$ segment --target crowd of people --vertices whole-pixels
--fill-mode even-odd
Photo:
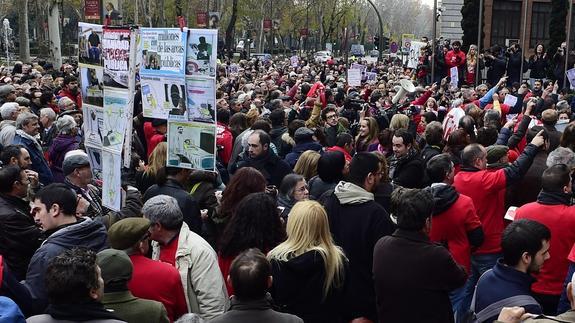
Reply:
[[[297,65],[290,58],[275,57],[271,60],[248,59],[233,63],[224,59],[218,67],[215,115],[217,120],[217,166],[214,172],[167,166],[167,121],[143,117],[140,89],[135,92],[132,147],[130,166],[122,169],[122,207],[116,212],[102,205],[102,185],[85,150],[78,66],[67,64],[57,71],[48,63],[18,64],[0,71],[0,302],[0,322],[6,316],[10,322],[404,322],[520,322],[574,321],[575,219],[572,176],[575,165],[575,122],[573,92],[562,86],[562,80],[547,80],[537,69],[549,63],[542,46],[537,46],[534,57],[525,64],[535,80],[527,81],[514,74],[512,58],[522,50],[515,44],[507,52],[479,54],[473,44],[466,55],[458,42],[441,44],[435,82],[392,58],[366,65],[366,72],[377,73],[376,80],[364,78],[359,88],[346,83],[349,63],[333,57],[323,64],[301,56]],[[445,76],[453,65],[461,69],[460,84],[454,84]],[[475,86],[475,74],[487,65],[487,79]],[[502,74],[498,67],[500,55],[508,55]],[[403,79],[415,84],[413,92]]]

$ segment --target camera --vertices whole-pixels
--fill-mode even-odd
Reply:
[[[358,98],[348,98],[345,102],[344,109],[352,109],[358,111],[362,110],[365,103],[367,103],[363,100]]]

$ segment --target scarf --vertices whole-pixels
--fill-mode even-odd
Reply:
[[[334,192],[341,204],[362,204],[374,200],[374,194],[365,190],[361,187],[349,182],[341,181],[336,185]]]
[[[565,205],[570,206],[571,204],[571,194],[560,192],[549,192],[541,191],[538,196],[537,198],[537,202],[541,204],[548,205]]]
[[[57,320],[64,320],[82,322],[87,321],[108,319],[119,320],[113,313],[105,309],[101,303],[94,301],[88,301],[90,302],[79,304],[50,304],[45,312]]]

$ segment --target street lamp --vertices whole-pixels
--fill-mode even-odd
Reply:
[[[381,63],[383,56],[383,24],[381,16],[379,11],[375,5],[372,1],[373,0],[367,0],[367,1],[374,9],[378,18],[379,26],[379,42],[378,46],[379,50],[378,57]]]

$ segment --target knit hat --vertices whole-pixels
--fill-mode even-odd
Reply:
[[[123,219],[113,224],[108,231],[108,237],[111,248],[125,250],[133,246],[140,241],[146,235],[151,224],[148,219],[136,217],[132,217]]]
[[[294,134],[294,138],[296,142],[303,142],[308,140],[312,140],[313,134],[314,136],[314,131],[306,127],[301,127],[297,129]]]
[[[88,155],[84,151],[79,151],[79,152],[72,154],[68,152],[62,164],[63,173],[66,176],[72,173],[75,169],[87,166],[90,166]]]
[[[132,278],[133,266],[129,256],[124,251],[113,249],[107,249],[99,252],[97,255],[97,263],[101,270],[101,274],[105,285],[115,282],[128,282]]]
[[[506,155],[509,149],[507,146],[501,145],[493,145],[486,148],[487,154],[487,160],[488,164],[490,164],[497,163],[499,159]]]
[[[30,106],[30,100],[28,98],[22,97],[17,97],[15,100],[15,101],[19,106],[23,106],[28,107]]]
[[[7,85],[0,86],[0,97],[5,97],[13,91],[15,91],[15,87],[12,85],[9,84]]]

